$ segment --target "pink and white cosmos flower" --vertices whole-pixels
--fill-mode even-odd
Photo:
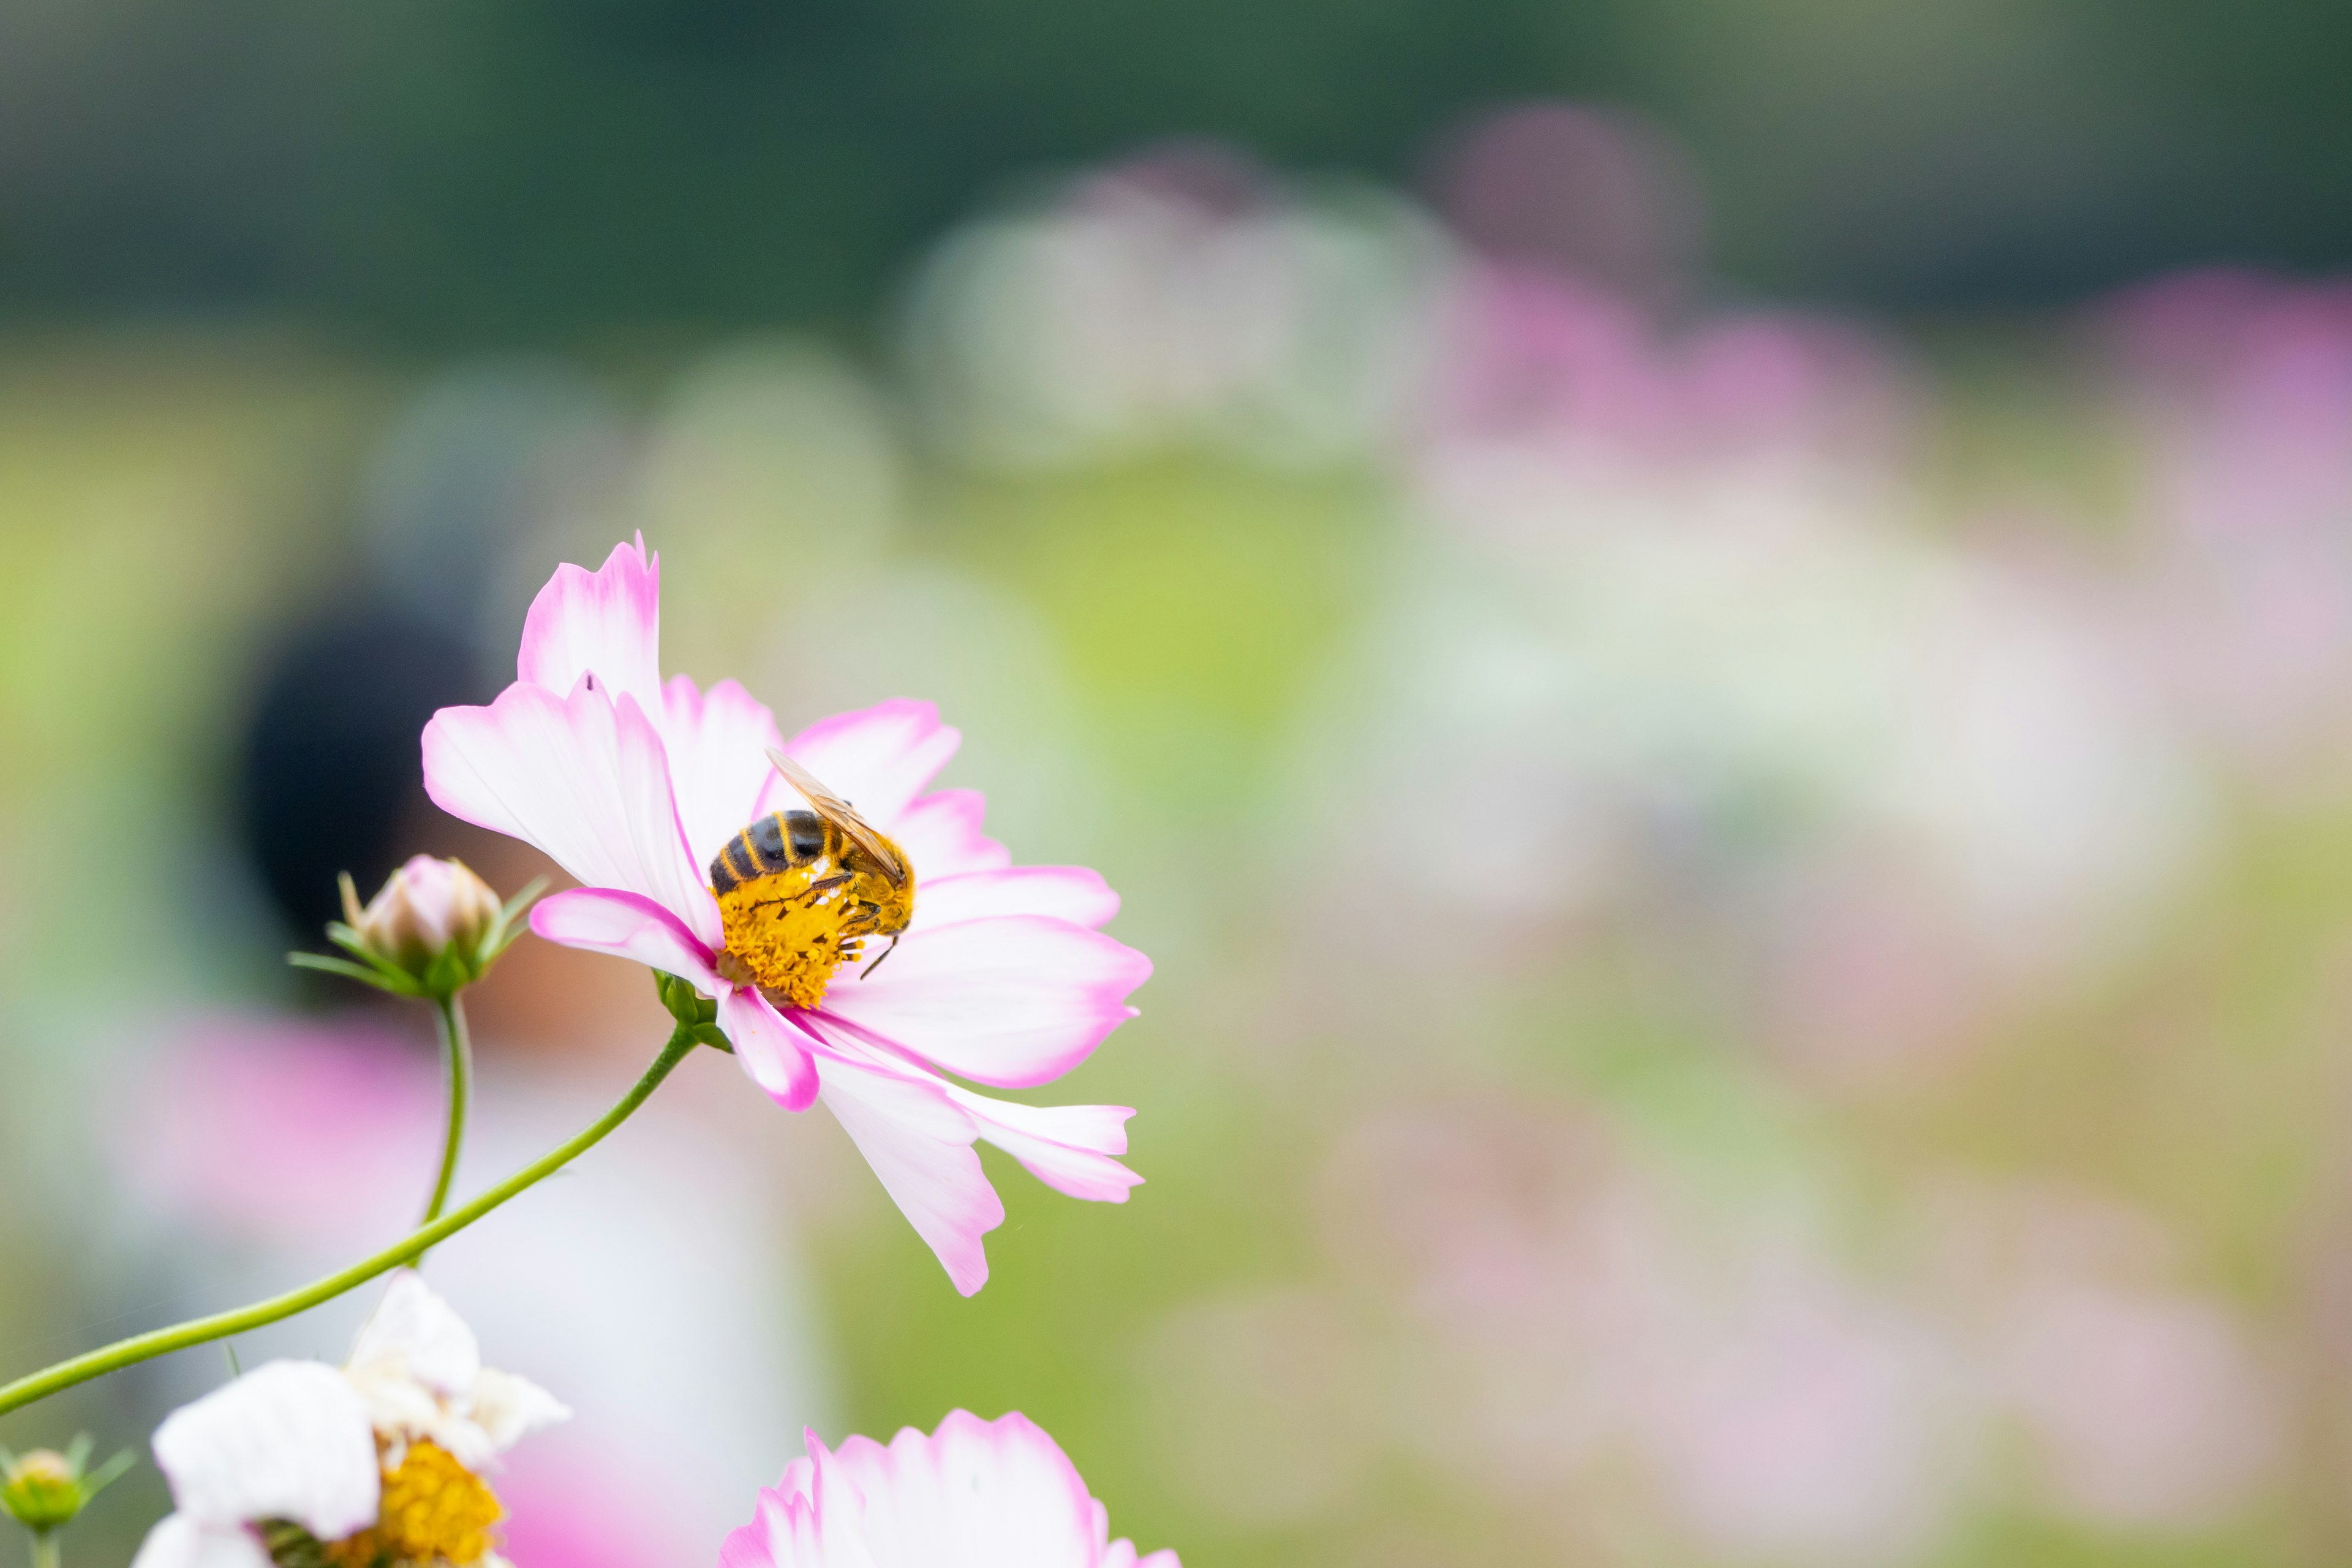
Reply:
[[[1125,999],[1151,972],[1147,958],[1099,931],[1119,902],[1097,872],[1082,868],[1019,868],[982,829],[983,798],[974,790],[926,788],[961,742],[929,703],[900,700],[822,721],[784,742],[771,710],[730,679],[703,691],[684,675],[664,682],[658,668],[658,555],[648,558],[642,539],[617,546],[599,572],[561,565],[526,616],[515,681],[488,706],[442,709],[423,731],[424,779],[432,800],[454,816],[533,844],[583,886],[543,899],[531,912],[532,930],[559,943],[630,958],[685,980],[716,1001],[717,1022],[752,1081],[790,1110],[823,1099],[964,1295],[987,1279],[982,1237],[1004,1214],[971,1145],[982,1139],[1004,1150],[1052,1188],[1079,1198],[1119,1203],[1140,1179],[1120,1164],[1129,1109],[1097,1106],[1031,1107],[977,1094],[942,1075],[1003,1089],[1044,1085],[1076,1067],[1133,1011]],[[887,966],[837,969],[817,1006],[780,1008],[759,990],[721,978],[726,933],[704,869],[728,839],[761,815],[803,804],[765,756],[777,746],[845,798],[904,852],[919,883],[911,922]]]
[[[855,1435],[832,1452],[812,1432],[806,1436],[807,1458],[793,1460],[775,1487],[761,1490],[754,1521],[732,1532],[722,1545],[719,1568],[1180,1568],[1176,1552],[1164,1550],[1139,1560],[1130,1541],[1108,1539],[1108,1514],[1052,1437],[1017,1412],[988,1423],[959,1409],[946,1416],[933,1435],[905,1427],[886,1446]]]

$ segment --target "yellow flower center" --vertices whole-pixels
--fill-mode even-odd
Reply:
[[[776,1005],[814,1009],[822,1004],[833,973],[845,963],[858,960],[870,939],[903,931],[911,916],[914,896],[913,878],[895,884],[877,871],[858,868],[856,858],[845,868],[828,857],[790,869],[751,879],[718,896],[727,943],[718,969],[730,983],[755,984]]]
[[[343,1540],[323,1544],[320,1553],[331,1568],[378,1568],[382,1564],[449,1564],[460,1568],[478,1563],[490,1552],[490,1531],[504,1512],[489,1488],[445,1450],[428,1440],[410,1443],[398,1467],[384,1470],[378,1525]]]

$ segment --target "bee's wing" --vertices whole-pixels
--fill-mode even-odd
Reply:
[[[807,800],[817,814],[838,827],[871,857],[896,883],[905,881],[905,870],[889,845],[845,802],[781,750],[771,748],[766,752],[775,768]]]

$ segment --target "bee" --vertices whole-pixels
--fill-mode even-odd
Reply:
[[[903,852],[804,768],[779,750],[769,750],[769,760],[814,809],[771,812],[741,828],[709,864],[709,887],[719,901],[729,942],[719,968],[738,984],[756,984],[776,1002],[815,1006],[835,967],[861,954],[868,939],[887,937],[891,944],[863,971],[870,974],[894,950],[912,918],[914,876]]]

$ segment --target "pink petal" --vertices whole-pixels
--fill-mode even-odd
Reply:
[[[1090,929],[1098,927],[1117,914],[1120,900],[1097,872],[1080,867],[1027,867],[919,879],[913,928],[919,930],[994,916],[1024,914],[1052,916]]]
[[[658,555],[647,560],[641,534],[635,542],[616,544],[602,569],[593,574],[574,564],[562,563],[535,598],[526,618],[518,659],[518,679],[562,696],[590,673],[607,692],[630,694],[648,716],[661,711],[661,684],[658,670]]]
[[[887,1069],[829,1051],[817,1056],[822,1098],[862,1152],[890,1195],[942,1263],[959,1292],[969,1297],[985,1283],[988,1269],[981,1237],[1003,1222],[1003,1211],[972,1147],[978,1130],[935,1081]]]
[[[1111,1157],[1127,1152],[1126,1121],[1135,1112],[1129,1108],[1086,1105],[1035,1107],[993,1099],[949,1084],[947,1092],[978,1126],[981,1138],[1011,1154],[1042,1183],[1067,1195],[1088,1201],[1124,1203],[1130,1189],[1144,1180]]]
[[[933,792],[921,797],[886,829],[907,855],[915,870],[919,887],[929,879],[1008,867],[1011,854],[981,830],[985,809],[983,795],[972,789],[951,789]]]
[[[821,721],[800,732],[783,749],[884,832],[897,837],[896,823],[960,745],[960,731],[941,724],[933,703],[899,699]],[[797,802],[796,793],[780,780],[769,808],[787,807]]]
[[[624,694],[613,698],[583,682],[565,698],[528,683],[510,686],[491,706],[443,708],[427,725],[423,735],[425,785],[434,802],[453,816],[534,844],[583,885],[639,893],[675,913],[705,945],[715,948],[723,941],[719,913],[681,836],[662,739],[635,700]]]
[[[774,772],[764,752],[782,743],[772,712],[733,680],[721,680],[705,695],[688,677],[674,677],[666,688],[662,728],[681,821],[697,866],[707,867],[728,839],[760,815],[759,801]]]
[[[562,945],[627,958],[688,981],[708,995],[716,995],[729,988],[713,969],[713,953],[669,911],[641,895],[607,889],[574,889],[551,895],[534,905],[530,915],[530,927],[541,937]]]
[[[858,979],[845,969],[835,976],[824,1010],[971,1080],[996,1087],[1024,1087],[1049,1081],[1078,1064],[1119,1024],[1135,1014],[1123,1001],[1152,972],[1149,959],[1108,937],[1051,917],[1023,915],[978,920],[909,933],[871,979]]]
[[[787,1110],[803,1111],[817,1098],[819,1080],[808,1037],[781,1016],[755,989],[722,985],[718,991],[717,1021],[734,1047],[738,1062],[753,1081]]]

